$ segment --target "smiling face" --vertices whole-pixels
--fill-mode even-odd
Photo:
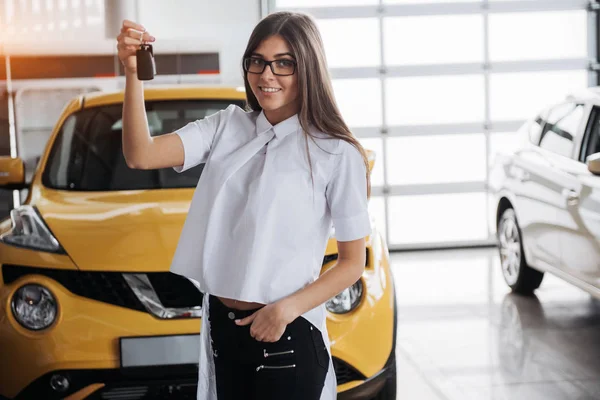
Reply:
[[[298,113],[299,107],[298,73],[297,67],[292,75],[285,76],[275,75],[271,68],[267,65],[262,73],[256,73],[246,72],[248,82],[253,93],[270,123],[274,125]],[[274,35],[264,39],[252,53],[252,64],[261,65],[261,60],[268,61],[279,60],[271,65],[279,73],[289,71],[295,59],[287,43],[280,35]]]

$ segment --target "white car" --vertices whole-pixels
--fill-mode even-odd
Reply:
[[[518,132],[519,147],[513,154],[497,155],[490,171],[488,194],[491,206],[490,225],[495,227],[504,279],[514,292],[529,294],[540,286],[545,272],[551,273],[600,299],[600,87],[595,87],[567,97],[565,101],[548,107],[522,125]]]

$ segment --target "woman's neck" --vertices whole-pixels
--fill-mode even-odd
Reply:
[[[285,106],[278,109],[272,110],[267,110],[269,111],[263,109],[264,114],[266,118],[269,122],[273,126],[291,117],[299,112],[299,108],[294,106],[295,107],[285,107]]]

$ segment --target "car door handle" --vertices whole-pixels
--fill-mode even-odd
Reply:
[[[568,205],[576,205],[579,203],[579,199],[580,197],[579,193],[574,190],[567,189],[563,189],[562,193],[564,198],[566,199]]]

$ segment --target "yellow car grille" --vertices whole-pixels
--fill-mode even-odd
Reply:
[[[337,379],[337,384],[340,385],[351,381],[362,380],[368,379],[364,375],[359,372],[354,368],[345,362],[333,356],[332,360]]]
[[[114,305],[139,311],[146,312],[145,308],[124,279],[122,272],[80,271],[50,269],[9,265],[4,265],[2,269],[4,281],[7,285],[24,275],[38,274],[49,277],[62,285],[71,292],[79,296]],[[156,272],[146,274],[164,307],[173,308],[180,308],[201,306],[203,296],[189,280],[181,276],[168,272]]]

